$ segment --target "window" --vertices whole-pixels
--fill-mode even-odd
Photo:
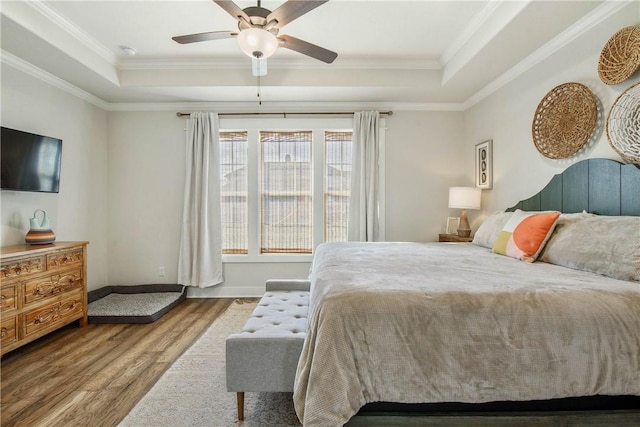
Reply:
[[[350,195],[352,119],[221,119],[220,143],[223,237],[223,250],[226,262],[260,261],[268,260],[307,261],[315,246],[325,241],[334,242],[347,240],[348,207]],[[287,254],[296,256],[287,258]]]
[[[260,131],[261,154],[260,159],[260,186],[261,214],[260,253],[311,253],[313,245],[312,236],[313,207],[312,186],[313,170],[311,150],[312,146],[312,131]]]
[[[248,140],[246,131],[231,132],[225,131],[219,133],[221,173],[221,208],[223,243],[223,254],[248,254],[248,238],[247,234],[248,218],[247,193],[247,150]]]
[[[347,241],[347,229],[351,179],[352,131],[326,131],[324,139],[325,148],[324,199],[324,240],[330,242]]]

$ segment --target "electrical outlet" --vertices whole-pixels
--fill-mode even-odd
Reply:
[[[158,270],[158,276],[160,277],[164,277],[165,275],[165,268],[164,266],[160,266]]]

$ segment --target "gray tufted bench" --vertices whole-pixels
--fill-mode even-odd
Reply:
[[[226,341],[226,369],[227,391],[237,392],[238,420],[244,420],[244,392],[292,392],[297,365],[306,335],[306,330],[309,300],[309,280],[267,280],[266,285],[266,292],[240,332],[229,336]]]

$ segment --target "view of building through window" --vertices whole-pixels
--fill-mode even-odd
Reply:
[[[220,131],[221,192],[223,231],[223,254],[249,254],[249,231],[250,215],[248,206],[252,185],[249,181],[248,169],[252,166],[248,154],[249,144],[258,144],[258,173],[257,192],[259,211],[257,245],[259,253],[312,253],[314,242],[313,228],[323,226],[324,241],[346,241],[350,184],[352,131],[323,131],[323,155],[313,156],[313,132],[309,130],[294,131],[260,131],[256,142],[249,141],[249,133],[245,131]],[[313,195],[314,172],[316,168],[323,171],[323,194]],[[322,203],[322,209],[314,209],[315,203]]]
[[[325,162],[324,209],[324,240],[330,242],[347,241],[348,207],[349,207],[351,172],[352,148],[352,131],[340,132],[336,131],[332,132],[327,131],[325,135]]]
[[[247,163],[248,134],[245,130],[238,132],[220,132],[219,137],[221,172],[221,207],[223,242],[223,254],[248,254],[248,190]]]
[[[260,168],[261,232],[260,253],[312,253],[313,200],[312,187],[313,168],[311,151],[312,131],[278,132],[260,132],[261,159]]]

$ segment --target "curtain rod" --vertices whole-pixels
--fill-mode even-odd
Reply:
[[[219,113],[219,116],[241,116],[264,115],[281,115],[285,118],[289,115],[353,115],[355,112],[288,112],[253,112],[255,113],[247,112],[236,112],[232,113]],[[177,112],[176,115],[178,117],[189,116],[190,113]],[[381,111],[380,114],[383,115],[393,115],[393,111]]]

